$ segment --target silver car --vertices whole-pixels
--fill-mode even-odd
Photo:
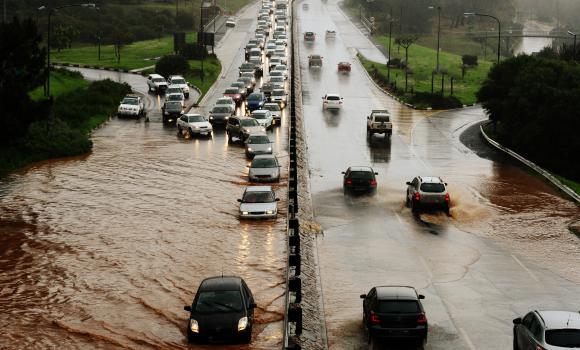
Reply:
[[[215,105],[209,113],[209,121],[212,123],[216,123],[225,124],[231,116],[233,116],[235,112],[236,111],[230,107],[232,106],[219,105]]]
[[[256,155],[253,159],[251,164],[249,168],[249,180],[252,182],[279,182],[280,178],[280,166],[276,156],[272,155]]]
[[[275,193],[270,186],[250,186],[246,188],[241,199],[237,199],[240,203],[239,212],[239,217],[242,219],[275,219],[277,216],[277,202],[279,199],[275,197]]]
[[[420,210],[428,207],[441,208],[449,215],[450,203],[450,197],[446,187],[447,187],[447,183],[443,182],[440,177],[426,176],[417,176],[411,181],[406,183],[408,187],[406,194],[406,206],[411,208],[414,213],[416,213]]]
[[[286,107],[287,101],[287,93],[282,89],[277,89],[273,90],[269,100],[273,103],[277,103],[282,108]]]
[[[279,124],[281,120],[281,116],[282,112],[280,106],[276,103],[268,102],[270,103],[265,103],[262,108],[262,109],[267,110],[271,112],[273,119],[274,124]]]
[[[267,129],[271,128],[273,125],[273,117],[269,110],[259,109],[257,110],[252,111],[251,116],[253,118],[257,120],[260,125]]]
[[[517,318],[513,320],[513,350],[537,350],[580,349],[580,312],[558,311],[531,311],[523,318]]]
[[[272,143],[266,134],[250,134],[245,140],[244,142],[246,150],[245,151],[247,157],[252,159],[255,155],[264,154],[272,154]]]
[[[181,135],[186,130],[191,136],[197,135],[206,136],[211,136],[213,131],[212,125],[209,122],[205,117],[199,114],[195,113],[189,113],[185,114],[178,118],[176,123],[178,131]]]

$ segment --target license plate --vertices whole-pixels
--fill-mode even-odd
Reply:
[[[209,133],[207,132],[202,132],[199,134],[203,135],[207,135]]]

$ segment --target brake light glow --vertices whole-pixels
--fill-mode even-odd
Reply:
[[[427,323],[427,319],[425,314],[423,313],[422,313],[418,316],[417,320],[417,324],[423,325]]]
[[[450,201],[450,197],[448,193],[445,195],[445,202],[449,203]]]
[[[378,315],[374,314],[376,313],[371,312],[370,316],[370,320],[372,324],[380,324],[380,320],[378,316]]]
[[[346,179],[345,181],[345,185],[349,186],[352,185],[352,180],[350,179]]]
[[[415,192],[415,201],[420,201],[420,194],[419,192]]]
[[[376,180],[370,180],[370,184],[372,187],[376,187],[377,183]]]

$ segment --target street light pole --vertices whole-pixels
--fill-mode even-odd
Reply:
[[[570,31],[567,31],[568,35],[570,35],[574,37],[573,48],[573,60],[576,61],[576,38],[577,34]]]
[[[440,61],[439,57],[440,53],[440,41],[441,21],[441,6],[437,6],[438,16],[438,23],[437,40],[437,44],[436,63],[436,72],[439,72],[440,68]],[[433,6],[429,6],[430,10],[431,9],[435,8]]]
[[[501,24],[500,20],[496,17],[488,14],[484,14],[471,12],[468,12],[464,13],[464,16],[473,16],[488,17],[493,19],[497,21],[498,25],[498,38],[497,57],[497,63],[498,65],[500,61],[501,41]]]
[[[389,26],[389,39],[388,52],[387,71],[387,81],[390,82],[390,69],[391,51],[392,31],[393,17],[392,19],[393,13],[392,8],[389,4],[390,9]]]

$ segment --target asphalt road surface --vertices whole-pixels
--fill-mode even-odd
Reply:
[[[509,349],[512,344],[512,319],[532,309],[553,309],[578,310],[580,286],[580,241],[567,230],[567,223],[580,216],[579,208],[533,174],[503,157],[481,157],[483,144],[475,139],[470,124],[486,117],[479,107],[435,114],[415,111],[402,106],[375,88],[354,58],[357,50],[373,60],[385,62],[385,58],[340,10],[334,0],[326,2],[304,1],[297,5],[298,36],[307,31],[317,32],[314,44],[299,43],[303,90],[304,110],[315,219],[321,223],[324,232],[317,241],[329,348],[334,349],[361,349],[367,347],[362,325],[362,302],[358,297],[373,286],[394,284],[415,286],[426,298],[424,302],[430,327],[427,349]],[[429,213],[414,217],[404,205],[405,183],[417,175],[438,175],[449,183],[452,203],[451,217],[438,213]],[[371,165],[378,173],[378,190],[375,196],[347,197],[343,196],[341,171],[352,165]],[[392,112],[395,131],[390,141],[376,135],[370,143],[366,140],[365,119],[371,109],[386,108]],[[323,111],[321,97],[334,91],[344,96],[344,108],[338,112]],[[316,53],[325,56],[322,69],[308,69],[307,56]],[[353,62],[352,71],[347,75],[337,74],[337,62],[345,60]],[[467,128],[472,132],[470,148],[461,143],[460,136]],[[336,30],[336,39],[325,40],[325,30]],[[308,9],[302,8],[301,3],[309,3]]]

